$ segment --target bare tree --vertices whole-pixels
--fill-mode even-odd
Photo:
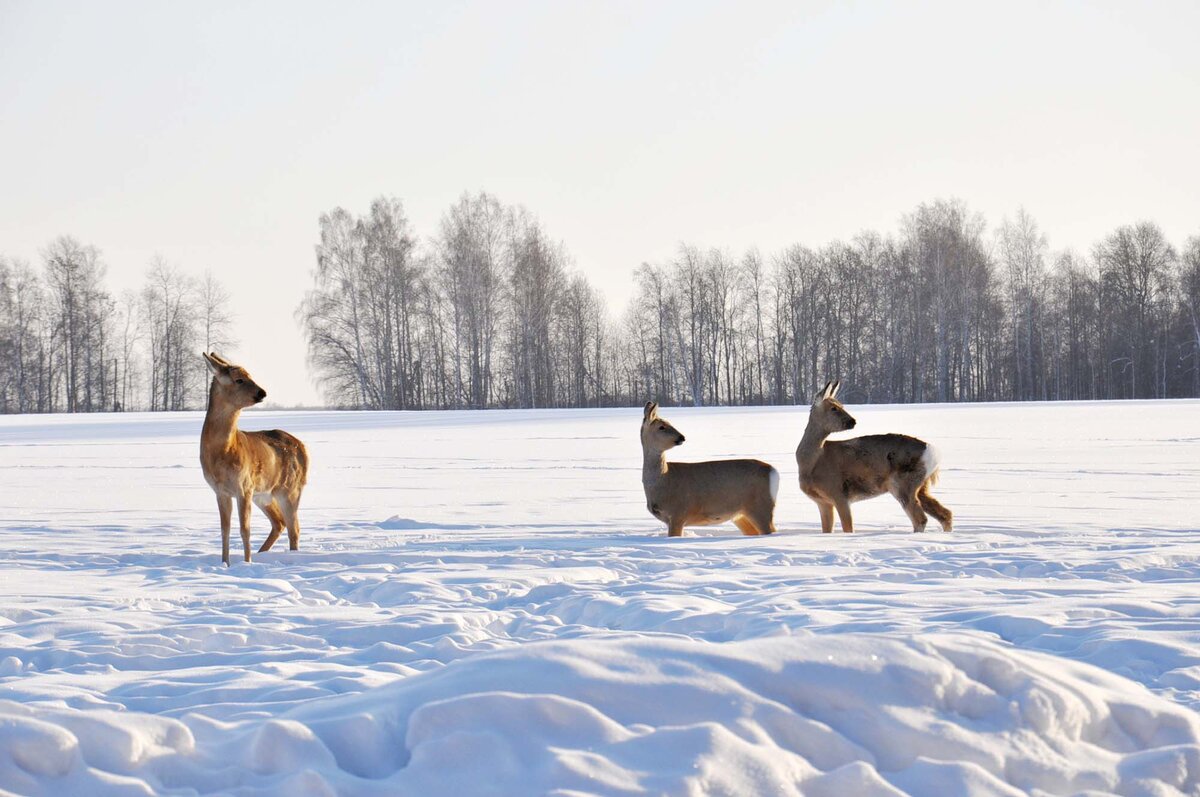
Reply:
[[[1181,346],[1181,361],[1189,363],[1191,395],[1200,397],[1200,235],[1188,239],[1181,256],[1180,295],[1184,320],[1183,326],[1185,338]]]
[[[512,213],[509,219],[507,269],[505,281],[507,308],[509,381],[513,388],[511,399],[518,406],[528,407],[551,406],[554,402],[556,368],[552,334],[553,323],[567,285],[563,254],[560,248],[548,240],[540,226],[527,212],[522,209]]]
[[[1165,369],[1160,365],[1166,358],[1164,318],[1176,254],[1156,224],[1143,222],[1119,228],[1096,247],[1094,254],[1100,273],[1102,301],[1110,314],[1107,336],[1111,358],[1107,375],[1110,380],[1110,396],[1126,398],[1160,397],[1165,395]]]
[[[1039,361],[1042,353],[1040,343],[1045,331],[1042,318],[1046,280],[1045,260],[1048,246],[1047,241],[1035,222],[1024,209],[1020,209],[1012,222],[1006,219],[999,228],[998,237],[1001,261],[1005,269],[1007,288],[1007,313],[1011,326],[1008,332],[1012,348],[1011,379],[1011,397],[1016,400],[1032,400],[1046,397],[1045,385],[1037,382],[1044,369]]]
[[[150,410],[181,410],[198,404],[204,381],[195,368],[196,352],[200,349],[201,329],[201,307],[196,282],[159,256],[151,262],[142,296],[150,353]]]
[[[66,408],[68,412],[102,410],[105,391],[105,373],[101,364],[105,361],[105,329],[110,301],[101,284],[104,273],[98,250],[92,246],[85,246],[65,235],[53,241],[45,251],[44,258],[55,329],[55,339],[63,372]]]
[[[455,406],[482,408],[489,405],[493,397],[493,363],[501,314],[501,288],[508,252],[505,239],[507,214],[495,197],[485,193],[473,197],[466,195],[443,216],[438,244],[440,288],[447,293],[452,314],[453,356],[452,366],[455,386]]]

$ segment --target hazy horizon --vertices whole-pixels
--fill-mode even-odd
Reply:
[[[739,252],[756,245],[768,256],[794,242],[815,246],[868,229],[891,233],[917,204],[941,197],[959,197],[994,226],[1023,205],[1049,236],[1051,248],[1086,251],[1115,227],[1144,219],[1156,221],[1175,245],[1200,232],[1200,106],[1200,54],[1189,40],[1200,21],[1200,5],[1186,3],[924,4],[918,7],[871,4],[617,4],[425,5],[258,3],[241,6],[0,2],[0,103],[8,123],[0,128],[0,254],[41,266],[40,250],[61,234],[100,248],[113,292],[139,287],[155,254],[195,275],[210,269],[234,295],[236,349],[225,354],[244,363],[281,405],[321,404],[305,365],[305,339],[292,314],[310,285],[319,215],[339,205],[360,215],[379,194],[400,198],[421,241],[436,233],[439,217],[463,192],[484,190],[532,211],[619,314],[630,296],[632,271],[641,263],[671,259],[681,242]]]

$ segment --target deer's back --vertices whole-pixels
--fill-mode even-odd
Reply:
[[[279,461],[285,465],[290,475],[294,474],[299,480],[299,485],[304,485],[308,475],[308,450],[298,437],[280,429],[270,429],[257,432],[246,432],[246,436],[256,436],[275,453]]]
[[[692,462],[675,462],[669,463],[663,498],[665,503],[690,508],[698,508],[702,512],[720,515],[732,512],[769,493],[769,479],[774,467],[762,461],[750,459]]]
[[[827,442],[824,447],[824,455],[834,455],[847,465],[857,464],[875,469],[885,469],[890,472],[914,471],[921,466],[921,459],[928,447],[924,441],[906,435],[890,433],[884,434],[862,436],[845,440]]]
[[[305,445],[293,435],[284,431],[275,429],[243,433],[248,447],[266,449],[273,455],[269,458],[274,466],[272,473],[264,473],[265,481],[272,482],[271,486],[292,489],[303,487],[306,483],[309,460]]]
[[[928,446],[923,440],[900,434],[880,434],[826,442],[822,448],[820,457],[810,473],[802,473],[802,487],[809,486],[817,487],[829,494],[843,494],[853,500],[875,496],[886,492],[893,477],[911,474],[922,475],[924,468],[922,458]]]
[[[731,479],[745,479],[749,477],[760,476],[765,479],[774,468],[769,464],[757,459],[734,459],[730,460],[716,460],[696,462],[669,462],[669,472],[679,474],[684,478],[696,481],[710,481],[714,483],[721,483]]]

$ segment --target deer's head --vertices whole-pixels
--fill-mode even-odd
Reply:
[[[642,444],[645,449],[661,452],[679,445],[685,441],[685,437],[670,424],[658,415],[658,405],[654,402],[646,402],[640,434]]]
[[[840,380],[828,382],[822,391],[816,394],[810,413],[809,425],[814,425],[825,434],[830,434],[851,429],[856,425],[855,419],[846,411],[844,407],[837,399],[837,394],[840,388]]]
[[[266,391],[256,383],[245,369],[229,362],[215,353],[203,353],[206,364],[213,375],[213,390],[217,397],[238,409],[242,409],[260,403],[266,396]]]

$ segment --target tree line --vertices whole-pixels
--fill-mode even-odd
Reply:
[[[314,377],[331,406],[372,409],[620,406],[655,400],[669,404],[802,404],[826,379],[840,376],[848,402],[904,402],[1200,397],[1200,235],[1175,248],[1156,225],[1146,221],[1116,228],[1085,253],[1052,250],[1037,222],[1022,210],[992,230],[960,200],[919,204],[891,234],[869,231],[815,249],[799,244],[765,255],[755,248],[739,254],[682,244],[673,259],[640,265],[633,273],[634,296],[621,315],[611,316],[602,296],[574,266],[569,253],[528,210],[482,193],[464,195],[444,213],[433,236],[420,239],[397,199],[380,197],[359,217],[340,207],[320,216],[313,282],[297,311]],[[210,275],[192,276],[158,257],[149,265],[143,288],[114,296],[104,286],[105,265],[97,248],[61,236],[43,250],[39,269],[0,255],[0,412],[104,411],[118,409],[178,410],[203,406],[207,379],[195,352],[232,346],[227,291]]]
[[[150,263],[142,289],[115,296],[104,286],[106,268],[98,248],[65,236],[52,241],[43,252],[40,270],[18,260],[0,256],[0,413],[125,411],[129,409],[180,410],[203,406],[208,382],[197,352],[232,345],[227,290],[209,273],[197,278],[158,257]]]
[[[322,216],[313,285],[298,311],[316,378],[331,405],[373,409],[612,406],[656,401],[692,405],[802,403],[828,378],[841,377],[849,402],[894,402],[1159,398],[1200,396],[1200,236],[1176,250],[1154,223],[1142,222],[1115,229],[1086,254],[1053,250],[1035,220],[1022,210],[989,233],[983,218],[958,201],[927,202],[903,217],[898,233],[867,232],[814,249],[798,244],[766,257],[755,248],[740,255],[683,244],[669,262],[642,264],[635,272],[635,295],[622,316],[611,318],[601,296],[574,267],[569,254],[528,211],[482,193],[465,195],[444,213],[435,236],[422,243],[396,199],[378,198],[363,217],[338,208]]]

